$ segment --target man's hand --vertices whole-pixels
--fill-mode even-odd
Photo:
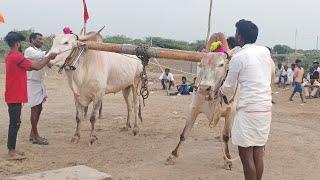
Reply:
[[[37,61],[33,62],[31,68],[28,70],[39,70],[41,69],[49,63],[51,59],[52,60],[56,58],[55,57],[59,54],[55,53],[51,53],[47,55],[46,54],[45,59],[44,57],[41,61]]]
[[[50,60],[56,59],[54,58],[59,54],[55,53],[51,53],[46,57]]]

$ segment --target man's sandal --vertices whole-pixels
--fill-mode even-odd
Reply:
[[[34,139],[32,143],[34,144],[43,145],[48,145],[49,143],[47,139],[40,137],[36,138],[38,139]]]

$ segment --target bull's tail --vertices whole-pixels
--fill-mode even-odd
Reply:
[[[138,115],[141,122],[142,124],[143,120],[141,110],[141,100],[139,97],[139,104]]]

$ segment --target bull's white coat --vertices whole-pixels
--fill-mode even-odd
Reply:
[[[134,134],[137,134],[139,130],[137,123],[138,113],[138,99],[136,91],[143,67],[139,60],[115,53],[91,50],[87,50],[80,58],[76,66],[76,70],[66,70],[69,85],[74,94],[75,103],[77,112],[76,116],[77,124],[77,128],[74,136],[73,141],[77,142],[80,137],[79,128],[80,130],[80,122],[84,119],[85,109],[93,101],[93,109],[90,120],[92,125],[90,142],[92,143],[97,139],[94,130],[94,125],[98,111],[101,105],[103,96],[110,93],[115,93],[122,91],[126,102],[128,111],[126,128],[131,128],[130,119],[132,115],[132,107],[133,107],[135,120],[134,125]],[[50,52],[60,53],[55,59],[51,61],[52,64],[61,67],[71,52],[71,49],[79,43],[75,35],[61,34],[54,39],[52,48],[51,48]],[[86,40],[94,38],[96,34],[89,33],[86,37],[80,37],[79,39]],[[130,90],[132,93],[134,106],[132,106],[132,100],[129,100]]]

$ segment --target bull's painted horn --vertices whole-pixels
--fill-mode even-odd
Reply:
[[[100,33],[105,27],[104,25],[97,33]]]

